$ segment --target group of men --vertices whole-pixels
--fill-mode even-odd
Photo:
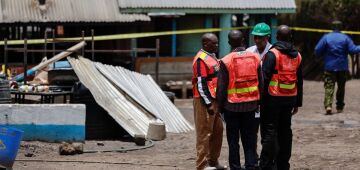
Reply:
[[[198,52],[193,61],[193,69],[194,75],[193,79],[194,111],[197,155],[196,166],[197,170],[210,169],[228,169],[218,163],[222,144],[223,128],[222,119],[226,125],[226,132],[229,149],[229,164],[231,170],[241,169],[239,149],[239,139],[241,139],[245,157],[245,169],[258,169],[267,170],[273,169],[286,170],[290,169],[289,161],[291,156],[292,144],[291,116],[298,112],[298,107],[302,106],[303,87],[302,68],[302,58],[291,42],[291,29],[285,25],[278,26],[276,41],[272,46],[269,41],[271,31],[269,26],[263,22],[255,25],[251,33],[254,37],[255,45],[246,49],[244,45],[244,37],[241,31],[232,30],[228,35],[231,52],[220,60],[216,56],[218,48],[218,40],[215,34],[207,33],[202,36],[202,49]],[[315,55],[324,59],[324,85],[325,91],[324,104],[326,115],[332,114],[332,107],[333,95],[336,81],[338,86],[336,94],[336,109],[339,114],[344,108],[345,84],[348,72],[348,54],[360,53],[360,46],[356,46],[348,36],[340,32],[341,21],[333,21],[333,32],[324,35],[315,47]],[[262,149],[259,157],[257,153],[257,134],[260,127]]]
[[[285,25],[279,26],[277,33],[277,42],[271,46],[269,42],[271,31],[269,26],[264,23],[258,23],[251,32],[254,37],[255,45],[245,50],[244,37],[241,31],[233,30],[228,35],[231,52],[220,60],[215,56],[218,49],[218,40],[215,34],[207,33],[202,36],[202,49],[198,52],[193,61],[193,73],[194,116],[195,122],[197,155],[196,168],[200,170],[207,169],[224,169],[228,167],[220,165],[218,161],[222,145],[223,119],[226,125],[226,133],[229,149],[229,165],[231,170],[241,169],[239,149],[239,139],[241,139],[245,157],[245,169],[274,169],[289,169],[292,143],[291,116],[298,112],[298,107],[302,106],[302,90],[303,86],[301,56],[291,43],[291,29]],[[260,123],[261,127],[261,136],[262,150],[259,158],[257,151],[257,135]]]

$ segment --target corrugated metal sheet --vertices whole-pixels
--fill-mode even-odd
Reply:
[[[202,8],[223,9],[295,9],[296,7],[295,0],[155,0],[157,1],[151,0],[118,0],[120,8],[174,8],[197,8],[204,9]]]
[[[145,75],[130,71],[121,67],[116,67],[108,65],[104,65],[100,63],[96,63],[95,65],[102,74],[109,80],[124,91],[133,99],[140,104],[147,110],[161,119],[165,123],[167,132],[186,132],[193,129],[193,128],[180,112],[167,97],[150,75]]]
[[[106,65],[99,63],[94,63],[87,59],[80,57],[77,59],[68,58],[80,81],[90,90],[98,104],[108,111],[111,116],[127,131],[132,135],[139,134],[146,134],[149,123],[159,117],[165,124],[167,132],[176,132],[174,133],[186,132],[193,129],[193,128],[174,105],[170,101],[153,80],[151,76],[147,76],[137,73],[129,71],[121,67],[117,67]],[[140,104],[144,108],[138,108],[136,104]],[[130,99],[125,97],[124,93],[131,98]]]
[[[111,117],[125,129],[131,136],[138,135],[146,135],[149,126],[149,122],[157,118],[148,114],[136,107],[133,103],[126,99],[126,97],[98,71],[94,65],[90,60],[81,57],[78,59],[68,58],[69,61],[80,80],[90,91],[94,97],[97,103],[107,111]]]
[[[121,14],[119,10],[117,0],[47,0],[47,5],[40,6],[38,3],[38,0],[1,0],[0,7],[1,12],[0,17],[0,23],[7,23],[20,22],[24,23],[31,22],[123,22],[146,21],[150,21],[150,19],[147,15],[137,14]],[[45,10],[40,10],[43,6]]]

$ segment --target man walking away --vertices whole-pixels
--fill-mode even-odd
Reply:
[[[258,54],[250,52],[247,52],[243,46],[244,39],[243,35],[240,31],[234,30],[228,34],[229,42],[233,51],[223,58],[220,63],[220,70],[218,74],[217,98],[219,105],[220,112],[223,113],[226,124],[226,131],[229,150],[229,164],[231,170],[241,170],[239,148],[240,150],[239,139],[241,137],[245,158],[245,169],[250,170],[254,169],[257,163],[256,156],[256,130],[255,111],[257,110],[260,98],[260,91],[262,88],[262,82],[261,73],[260,58]]]
[[[335,21],[332,23],[333,27],[333,32],[324,35],[317,44],[315,48],[315,55],[324,59],[325,66],[324,71],[324,86],[325,90],[324,105],[327,115],[332,115],[332,107],[333,97],[335,86],[335,82],[337,82],[336,103],[336,109],[338,113],[342,113],[345,105],[344,101],[346,77],[348,72],[348,54],[355,54],[360,52],[360,46],[355,46],[351,38],[344,34],[340,32],[342,25],[341,21]]]
[[[203,170],[206,166],[206,169],[225,169],[226,167],[219,165],[218,160],[220,153],[222,144],[223,132],[223,125],[218,111],[217,110],[217,105],[215,99],[215,91],[217,83],[217,74],[219,70],[219,63],[215,54],[218,49],[218,39],[215,34],[207,33],[202,36],[202,48],[193,59],[193,77],[192,81],[193,87],[193,92],[194,118],[196,133],[196,143],[197,155],[196,166],[197,170]]]
[[[303,85],[301,59],[301,55],[290,42],[291,38],[291,32],[288,26],[282,25],[278,27],[277,38],[278,42],[274,44],[270,50],[265,56],[262,67],[264,80],[264,91],[261,106],[261,125],[262,149],[260,159],[260,168],[263,170],[272,170],[275,166],[279,170],[286,170],[290,169],[289,161],[291,156],[292,144],[292,138],[291,121],[292,115],[297,114],[298,108],[302,106],[302,95]]]

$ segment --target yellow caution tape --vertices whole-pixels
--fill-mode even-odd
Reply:
[[[233,27],[231,28],[226,28],[222,29],[218,28],[195,29],[187,30],[169,31],[155,32],[139,33],[119,34],[110,35],[94,36],[94,41],[114,40],[125,39],[140,38],[149,37],[160,36],[178,34],[193,34],[197,33],[216,32],[229,30],[242,29],[246,29],[249,27]],[[71,38],[56,38],[55,41],[81,41],[82,37],[73,37]],[[45,43],[45,39],[29,39],[28,41],[27,39],[27,44],[41,44]],[[24,44],[24,40],[9,40],[8,42],[7,40],[7,45],[19,45]],[[92,41],[92,36],[90,36],[84,37],[85,42],[86,41]],[[52,39],[47,39],[48,43],[52,43]],[[4,41],[0,41],[0,45],[4,45]]]
[[[326,33],[331,32],[334,30],[324,29],[317,29],[311,28],[295,27],[291,27],[292,30],[299,31],[311,32],[315,32]],[[360,31],[341,31],[342,33],[356,35],[360,35]]]
[[[237,30],[248,29],[252,27],[232,27],[230,28],[216,28],[196,29],[184,30],[170,31],[154,32],[138,33],[118,34],[108,35],[94,36],[94,41],[115,40],[124,39],[141,38],[148,37],[161,36],[177,34],[195,34],[197,33],[216,32],[233,30]],[[291,27],[291,29],[297,31],[314,32],[325,33],[330,32],[333,30],[323,29],[308,28],[298,27]],[[69,38],[56,38],[55,41],[81,41],[83,38],[81,37],[73,37]],[[41,44],[45,43],[45,39],[29,39],[28,41],[27,39],[27,44]],[[24,44],[24,40],[8,40],[6,45],[20,45]],[[348,34],[354,34],[359,35],[360,31],[342,31],[343,33]],[[92,36],[90,36],[84,37],[85,42],[86,41],[92,41]],[[47,39],[48,43],[52,43],[53,39]],[[0,45],[4,45],[5,41],[0,41]]]

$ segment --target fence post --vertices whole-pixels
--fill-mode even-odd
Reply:
[[[44,49],[43,58],[47,56],[47,41],[48,43],[47,37],[48,39],[47,35],[47,31],[45,28],[44,35]]]
[[[27,38],[25,38],[24,41],[24,85],[28,84],[27,83],[27,63],[28,65],[27,60]]]
[[[135,71],[136,59],[138,54],[137,53],[137,39],[133,38],[132,40],[131,38],[131,51],[132,49],[131,54],[131,68],[134,72]]]
[[[160,39],[156,39],[156,56],[155,71],[155,75],[156,83],[159,84],[159,57],[160,43]]]
[[[95,61],[94,48],[94,29],[91,29],[91,44],[92,42],[91,46],[92,50],[91,49],[92,61]]]
[[[85,57],[84,52],[85,54],[85,46],[83,46],[81,50],[82,57]],[[85,39],[84,36],[85,38],[85,32],[83,29],[82,34],[82,41],[86,40]]]
[[[9,67],[7,66],[8,64],[8,55],[7,42],[7,38],[5,38],[4,41],[4,58],[5,72],[4,70],[6,76],[7,69]]]

